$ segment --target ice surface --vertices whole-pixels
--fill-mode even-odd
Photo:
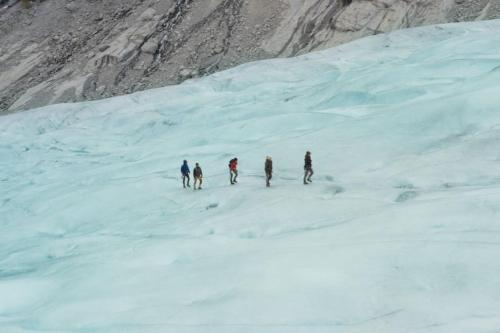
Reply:
[[[367,332],[500,332],[500,20],[415,29],[371,37],[336,48],[295,58],[256,62],[184,84],[96,102],[61,105],[0,117],[0,332]],[[179,171],[183,158],[201,163],[205,176],[204,191],[182,190]],[[304,151],[311,149],[315,173],[313,185],[301,185]],[[230,187],[227,162],[236,155],[240,162],[240,184]],[[270,189],[264,187],[264,156],[273,155],[275,175]]]

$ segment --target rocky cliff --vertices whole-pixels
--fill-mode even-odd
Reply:
[[[79,0],[45,0],[32,1],[0,0],[0,112],[14,111],[61,102],[91,100],[177,83],[190,78],[202,76],[246,62],[266,58],[291,56],[329,47],[368,35],[391,31],[397,29],[436,23],[498,18],[500,14],[500,0]]]

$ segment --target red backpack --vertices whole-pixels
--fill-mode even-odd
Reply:
[[[236,170],[237,166],[237,161],[236,159],[232,159],[229,163],[229,169],[232,171]]]

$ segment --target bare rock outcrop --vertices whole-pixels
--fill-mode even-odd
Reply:
[[[333,46],[365,36],[404,28],[437,23],[498,18],[500,13],[500,0],[223,0],[122,0],[118,1],[96,0],[36,0],[32,1],[0,0],[0,112],[9,112],[61,102],[92,100],[162,86],[205,75],[250,61],[273,57],[287,57]]]

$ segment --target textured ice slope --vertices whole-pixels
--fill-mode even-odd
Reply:
[[[409,30],[365,39],[341,47],[297,58],[257,62],[178,86],[92,103],[54,106],[0,118],[0,332],[442,332],[499,332],[500,322],[500,21]],[[196,192],[180,188],[179,170],[183,158],[201,163],[207,180],[203,191]],[[311,150],[316,173],[312,186],[300,184],[304,151]],[[240,157],[240,185],[228,186],[227,162],[233,155]],[[266,154],[273,155],[276,173],[272,188],[264,188],[263,165]]]

